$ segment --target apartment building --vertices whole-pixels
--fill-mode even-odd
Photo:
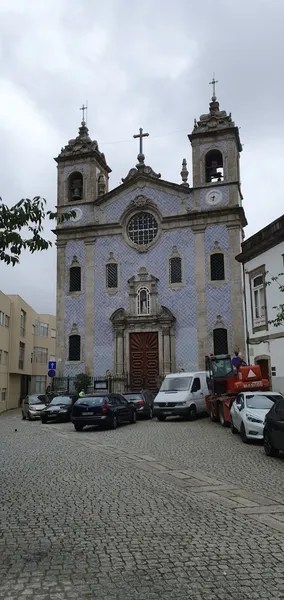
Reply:
[[[49,360],[55,361],[56,331],[56,319],[55,315],[39,314],[18,295],[5,295],[0,290],[0,413],[19,406],[21,397],[29,393],[40,393],[45,391],[46,387],[50,382],[47,375]]]
[[[274,307],[284,305],[284,295],[277,282],[272,279],[284,271],[284,215],[283,215],[249,238],[242,243],[242,252],[237,256],[237,260],[243,264],[244,293],[247,337],[247,355],[251,364],[259,364],[264,377],[270,380],[273,391],[284,392],[284,366],[283,362],[284,346],[284,322],[276,328],[272,322],[278,313]],[[283,274],[279,279],[280,285],[284,283]]]

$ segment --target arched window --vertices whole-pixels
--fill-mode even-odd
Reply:
[[[76,335],[70,335],[69,338],[69,347],[68,360],[71,361],[77,361],[77,362],[81,360],[81,339],[80,335],[74,334]]]
[[[228,354],[228,336],[227,329],[223,328],[217,328],[213,330],[213,349],[214,355],[217,355]]]
[[[205,168],[206,182],[208,183],[219,182],[223,181],[224,177],[223,162],[223,158],[222,153],[218,150],[211,150],[206,154],[205,161]]]
[[[76,265],[77,266],[72,266],[70,267],[69,276],[69,291],[72,292],[80,292],[81,290],[81,267]]]
[[[224,254],[221,252],[214,252],[210,257],[210,277],[211,281],[221,281],[225,280],[225,267]]]
[[[70,174],[68,181],[68,200],[71,201],[78,201],[82,199],[83,197],[83,177],[81,173],[77,172]]]
[[[137,314],[140,315],[149,315],[150,313],[150,293],[148,289],[149,288],[141,288],[138,290],[137,297]]]

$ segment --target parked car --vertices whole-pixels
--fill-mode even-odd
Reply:
[[[29,420],[39,419],[41,416],[41,412],[46,406],[46,395],[34,395],[29,395],[23,400],[22,405],[22,419],[25,420],[26,418]]]
[[[163,381],[160,389],[154,400],[154,416],[157,416],[158,420],[163,421],[169,416],[180,416],[191,420],[195,419],[198,413],[204,413],[206,410],[205,397],[208,393],[207,379],[208,373],[204,371],[200,372],[186,372],[171,374],[167,375]]]
[[[98,425],[101,427],[107,427],[115,430],[119,424],[128,422],[131,423],[136,423],[136,409],[135,405],[129,402],[120,394],[99,392],[95,393],[87,394],[76,401],[73,408],[72,419],[76,431],[82,431],[85,426],[90,425]]]
[[[141,392],[125,392],[123,395],[125,399],[129,402],[133,403],[136,406],[137,416],[138,417],[142,416],[152,420],[153,414],[153,410],[154,396],[150,391],[146,390],[142,390]]]
[[[276,392],[264,392],[258,391],[256,392],[252,392],[240,393],[232,404],[230,411],[231,417],[231,431],[234,434],[239,432],[242,440],[245,444],[250,439],[263,439],[263,435],[264,421],[267,414],[279,398],[283,398],[281,394]]]
[[[46,423],[50,420],[55,421],[69,421],[71,417],[71,414],[74,402],[77,400],[77,396],[67,395],[62,396],[57,396],[52,399],[48,406],[43,409],[41,413],[41,419],[42,423]]]
[[[263,436],[264,434],[264,449],[267,456],[271,456],[275,457],[278,456],[280,451],[284,452],[284,399],[282,396],[279,400],[278,398],[267,414],[265,418],[264,429]]]

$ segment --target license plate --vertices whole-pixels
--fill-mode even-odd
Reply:
[[[171,415],[172,413],[172,411],[170,410],[166,410],[168,409],[164,410],[164,413],[168,414],[166,415]]]
[[[93,416],[94,414],[94,412],[82,412],[82,416]]]

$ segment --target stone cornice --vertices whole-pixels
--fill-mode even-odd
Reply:
[[[203,231],[207,226],[219,224],[227,225],[228,228],[236,228],[247,224],[245,217],[244,212],[242,207],[236,207],[232,208],[226,207],[221,208],[217,208],[204,211],[189,211],[188,213],[168,216],[162,218],[161,226],[163,231],[167,231],[171,229],[184,228],[192,228],[193,231]],[[121,235],[123,230],[122,225],[119,222],[113,223],[91,224],[86,226],[74,225],[74,227],[61,227],[53,231],[59,240],[70,241],[70,232],[72,232],[72,236],[82,240],[90,240],[90,243],[98,237],[116,235]]]

